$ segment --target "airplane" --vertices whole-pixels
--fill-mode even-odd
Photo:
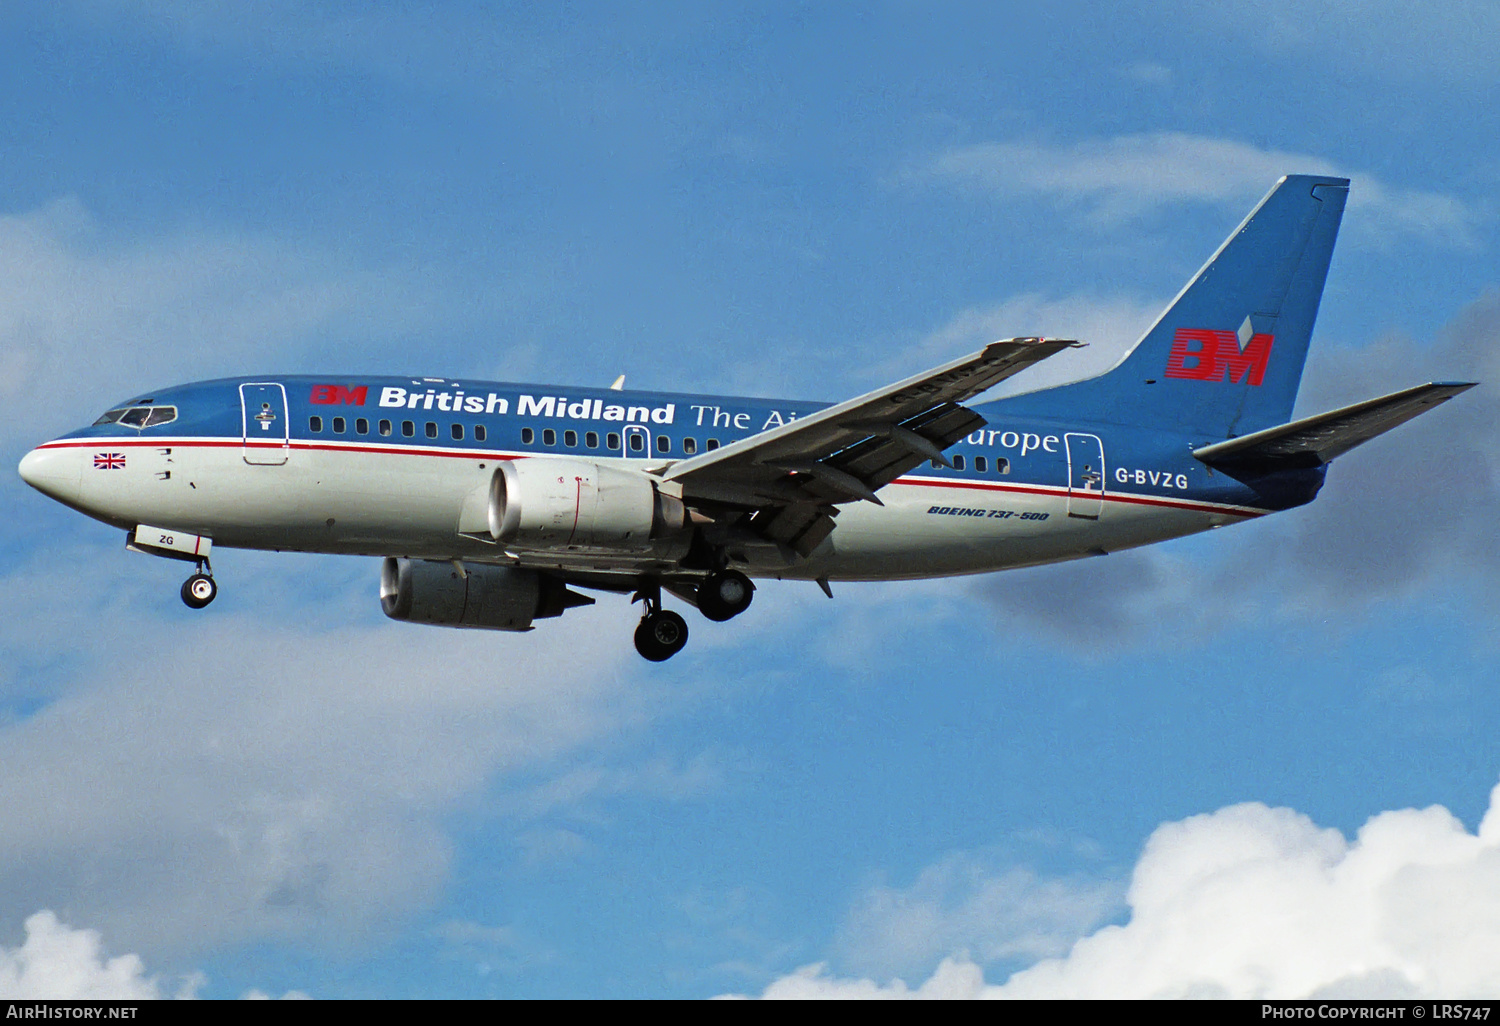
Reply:
[[[518,631],[596,600],[578,590],[629,595],[645,607],[633,640],[641,656],[660,663],[685,647],[688,622],[663,604],[664,592],[720,623],[745,612],[760,580],[814,581],[831,599],[833,582],[911,579],[974,574],[1097,556],[1250,520],[1313,501],[1334,458],[1474,386],[1473,382],[1432,382],[1307,418],[1289,421],[1350,184],[1344,177],[1283,176],[1113,369],[1088,379],[980,403],[982,393],[1079,342],[1038,336],[1007,339],[858,397],[835,403],[637,391],[424,377],[244,376],[157,389],[114,405],[91,425],[38,445],[20,461],[20,475],[39,492],[126,533],[127,549],[196,564],[180,591],[188,607],[205,608],[218,593],[209,557],[214,547],[381,556],[380,600],[390,618],[419,624]]]

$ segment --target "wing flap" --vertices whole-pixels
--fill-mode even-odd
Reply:
[[[1254,471],[1319,466],[1435,407],[1474,386],[1471,382],[1425,384],[1335,410],[1194,450],[1194,456],[1206,464],[1232,473],[1241,469]]]
[[[803,557],[808,556],[834,529],[837,510],[830,506],[807,503],[795,503],[783,507],[758,511],[750,520],[749,528],[762,537],[785,546]]]

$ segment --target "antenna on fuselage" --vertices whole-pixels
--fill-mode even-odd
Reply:
[[[623,390],[626,375],[622,374],[618,376],[610,387],[611,390],[619,391]]]

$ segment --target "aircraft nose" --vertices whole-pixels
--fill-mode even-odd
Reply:
[[[30,485],[48,496],[63,502],[76,501],[80,486],[81,469],[75,450],[40,447],[27,453],[21,460],[18,470],[23,480]]]

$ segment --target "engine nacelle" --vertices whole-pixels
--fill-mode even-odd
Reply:
[[[582,460],[540,457],[502,462],[492,478],[488,509],[490,534],[498,542],[526,549],[643,552],[680,547],[685,552],[690,535],[686,511],[681,501],[661,492],[654,480],[640,471]]]
[[[520,631],[531,630],[532,620],[560,616],[566,608],[593,603],[593,599],[569,591],[561,580],[530,570],[505,566],[467,565],[463,573],[450,563],[387,557],[382,566],[381,601],[384,614],[398,620],[445,626]]]

